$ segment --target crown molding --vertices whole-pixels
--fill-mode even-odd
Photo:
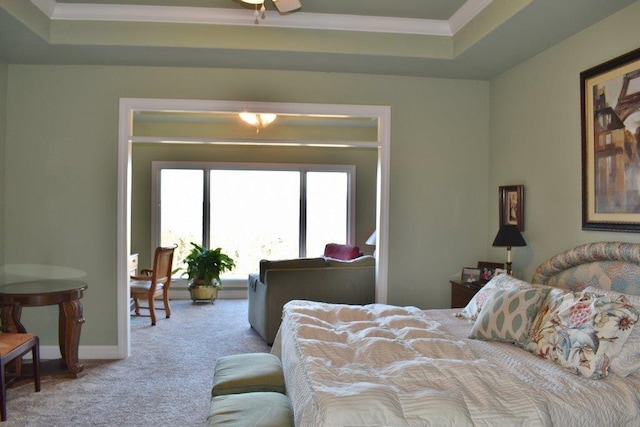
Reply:
[[[299,12],[283,15],[273,11],[265,11],[265,19],[260,19],[258,25],[266,27],[383,33],[412,34],[432,36],[453,36],[494,0],[467,0],[459,10],[448,20],[438,20],[352,15],[310,13]],[[213,8],[166,6],[153,6],[59,3],[55,0],[32,0],[30,1],[52,20],[136,22],[224,25],[254,26],[254,16],[252,11],[221,8]]]
[[[58,4],[56,0],[31,0],[32,3],[36,6],[46,15],[51,19],[53,15]]]
[[[485,9],[493,0],[473,0],[471,1],[466,1],[462,6],[448,21],[452,34],[456,34],[460,30]]]

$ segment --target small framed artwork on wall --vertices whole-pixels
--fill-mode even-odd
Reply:
[[[506,224],[514,225],[518,227],[519,231],[524,232],[524,185],[513,185],[511,186],[499,186],[499,228]]]

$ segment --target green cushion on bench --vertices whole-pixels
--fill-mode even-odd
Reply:
[[[293,413],[288,397],[280,393],[272,392],[249,392],[251,393],[231,394],[212,397],[210,409],[207,419],[207,426],[242,426],[281,427],[294,426]]]
[[[285,393],[284,377],[281,362],[277,357],[268,353],[248,353],[225,356],[218,358],[215,365],[212,395],[216,396],[230,394],[253,392],[272,392]]]

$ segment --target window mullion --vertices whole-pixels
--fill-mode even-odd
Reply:
[[[307,248],[306,242],[307,238],[306,232],[307,226],[307,200],[306,177],[306,171],[300,171],[300,210],[299,233],[299,253],[300,257],[305,257],[307,256],[306,252]]]
[[[210,237],[211,223],[210,225],[211,217],[211,208],[210,210],[211,202],[210,197],[211,193],[210,189],[211,185],[210,178],[210,170],[207,168],[203,170],[203,180],[204,178],[203,189],[204,192],[203,197],[203,235],[202,237],[203,247],[209,248],[211,244]]]

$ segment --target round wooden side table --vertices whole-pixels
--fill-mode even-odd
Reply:
[[[19,304],[17,316],[19,320],[22,312],[21,307],[31,307],[53,305],[59,305],[58,337],[61,359],[47,362],[42,364],[42,375],[68,372],[74,378],[80,377],[84,367],[78,359],[78,349],[80,337],[81,327],[85,320],[83,316],[83,307],[80,300],[88,286],[83,282],[72,280],[51,280],[44,279],[38,280],[0,285],[0,302],[15,303]],[[18,330],[13,321],[11,312],[14,308],[3,308],[1,313],[2,319],[3,331],[8,332],[27,332]]]

